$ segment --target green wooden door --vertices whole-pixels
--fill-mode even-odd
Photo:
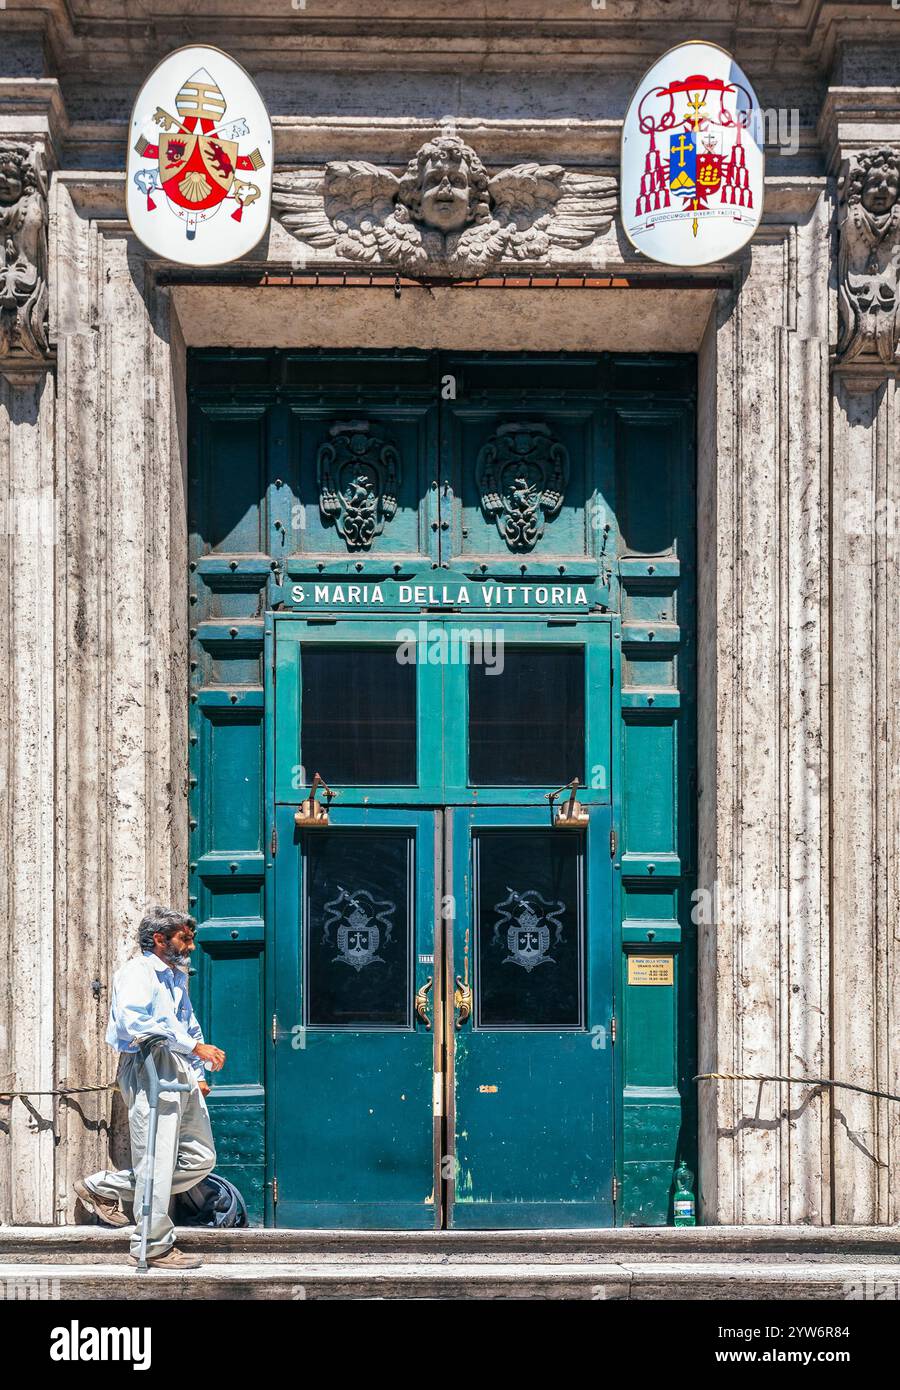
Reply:
[[[278,1180],[277,1223],[303,1227],[417,1228],[434,1226],[440,1219],[440,1192],[435,1189],[434,1108],[435,1038],[433,1026],[436,903],[439,886],[442,765],[440,743],[441,674],[438,668],[398,660],[397,619],[322,621],[283,616],[272,623],[274,650],[273,842],[274,952],[273,1142]],[[296,823],[317,772],[336,796],[323,798],[329,823]]]
[[[317,620],[288,616],[273,620],[274,748],[274,1137],[279,1223],[302,1226],[594,1226],[612,1223],[614,1174],[613,967],[618,945],[613,895],[610,774],[611,754],[612,624],[599,616],[556,622],[517,612],[478,624],[430,615],[411,628],[399,616]],[[324,779],[327,821],[307,803],[316,773]]]
[[[613,1048],[614,974],[619,941],[613,890],[610,769],[611,757],[612,624],[598,615],[575,621],[521,616],[502,619],[501,661],[484,671],[477,665],[447,667],[448,702],[459,714],[445,741],[451,773],[447,793],[455,805],[449,816],[445,874],[453,931],[447,935],[447,978],[454,982],[453,1021],[447,1037],[449,1178],[445,1191],[448,1224],[463,1227],[591,1227],[614,1223],[615,1127]]]
[[[222,1168],[248,1192],[253,1220],[289,1226],[509,1226],[657,1224],[671,1220],[672,1172],[682,1156],[694,1167],[694,943],[690,912],[695,840],[693,362],[684,358],[395,352],[191,353],[191,901],[199,921],[198,1012],[230,1059],[210,1101]],[[294,821],[316,772],[335,790],[327,826]],[[581,817],[554,828],[548,794],[577,778]]]

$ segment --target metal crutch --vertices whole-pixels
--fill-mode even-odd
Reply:
[[[144,1186],[141,1216],[141,1233],[137,1272],[148,1272],[147,1249],[152,1208],[157,1134],[159,1097],[162,1092],[187,1092],[192,1090],[192,1083],[161,1082],[152,1053],[154,1048],[167,1042],[166,1036],[154,1035],[140,1040],[138,1047],[146,1078],[149,1109],[149,1121],[145,1162],[147,1166]]]

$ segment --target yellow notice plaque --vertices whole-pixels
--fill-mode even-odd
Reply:
[[[628,985],[647,986],[674,985],[674,959],[673,955],[663,956],[654,956],[630,954],[628,958]]]

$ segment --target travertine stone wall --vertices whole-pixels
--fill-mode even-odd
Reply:
[[[56,838],[55,733],[55,528],[58,523],[54,483],[54,385],[51,372],[42,365],[8,361],[0,363],[0,561],[3,579],[0,620],[0,963],[0,1090],[50,1091],[54,1084],[54,858]],[[53,1105],[49,1097],[36,1097],[27,1103],[0,1098],[0,1220],[51,1223],[55,1220]]]
[[[114,1057],[103,1044],[112,972],[135,948],[135,928],[149,900],[182,901],[186,893],[186,724],[187,578],[185,493],[166,296],[147,287],[145,262],[119,216],[106,221],[106,188],[76,183],[77,207],[65,175],[56,182],[52,214],[55,245],[65,248],[68,273],[59,275],[53,309],[58,340],[59,476],[65,499],[65,532],[59,560],[57,611],[63,657],[58,668],[58,778],[61,787],[57,906],[61,947],[56,975],[58,1070],[62,1083],[96,1085],[113,1079]],[[106,1162],[105,1102],[88,1096],[81,1105],[67,1103],[60,1108],[61,1154],[57,1200],[71,1212],[73,1179]]]
[[[900,787],[900,546],[900,400],[896,377],[876,368],[843,371],[836,375],[832,414],[833,444],[833,687],[834,785],[839,808],[834,822],[833,952],[836,965],[833,1060],[834,1073],[875,1089],[900,1094],[900,1010],[898,988],[900,953],[898,794]],[[900,1218],[900,1105],[844,1091],[837,1096],[834,1109],[835,1221],[896,1223]]]
[[[699,536],[700,542],[700,887],[718,896],[715,920],[700,925],[700,1071],[821,1077],[829,1066],[828,815],[828,354],[814,306],[828,295],[827,205],[820,201],[812,218],[760,235],[747,259],[738,293],[724,295],[701,352]],[[701,1195],[706,1219],[730,1224],[830,1221],[828,1095],[813,1087],[726,1082],[701,1082]]]

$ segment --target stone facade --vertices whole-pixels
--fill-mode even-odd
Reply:
[[[112,1074],[102,1039],[110,974],[146,901],[186,893],[187,671],[185,348],[207,344],[688,351],[699,355],[700,884],[717,889],[718,914],[700,935],[700,1070],[834,1078],[893,1093],[900,1091],[900,868],[898,670],[900,15],[883,2],[844,7],[822,0],[734,5],[611,0],[601,9],[516,1],[495,18],[472,4],[415,6],[338,0],[317,10],[252,0],[232,23],[202,4],[191,9],[190,39],[224,47],[256,77],[274,119],[277,165],[270,237],[228,275],[181,276],[147,256],[124,219],[124,147],[130,102],[154,60],[186,41],[185,29],[166,7],[49,2],[0,11],[0,468],[6,596],[0,610],[4,895],[0,926],[0,1092],[105,1084]],[[630,90],[656,56],[689,35],[721,42],[735,53],[771,116],[764,224],[737,261],[691,273],[649,266],[628,245],[617,222],[618,137]],[[900,1106],[858,1093],[772,1083],[700,1082],[701,1200],[706,1221],[724,1223],[896,1223],[900,1218]],[[103,1093],[0,1101],[0,1221],[47,1223],[72,1219],[74,1178],[99,1166],[107,1145],[107,1099]],[[439,280],[390,297],[359,279],[325,288],[321,276],[375,269]],[[458,276],[522,276],[489,299],[451,287]],[[446,166],[460,171],[462,192],[452,206],[435,206],[432,175]]]

